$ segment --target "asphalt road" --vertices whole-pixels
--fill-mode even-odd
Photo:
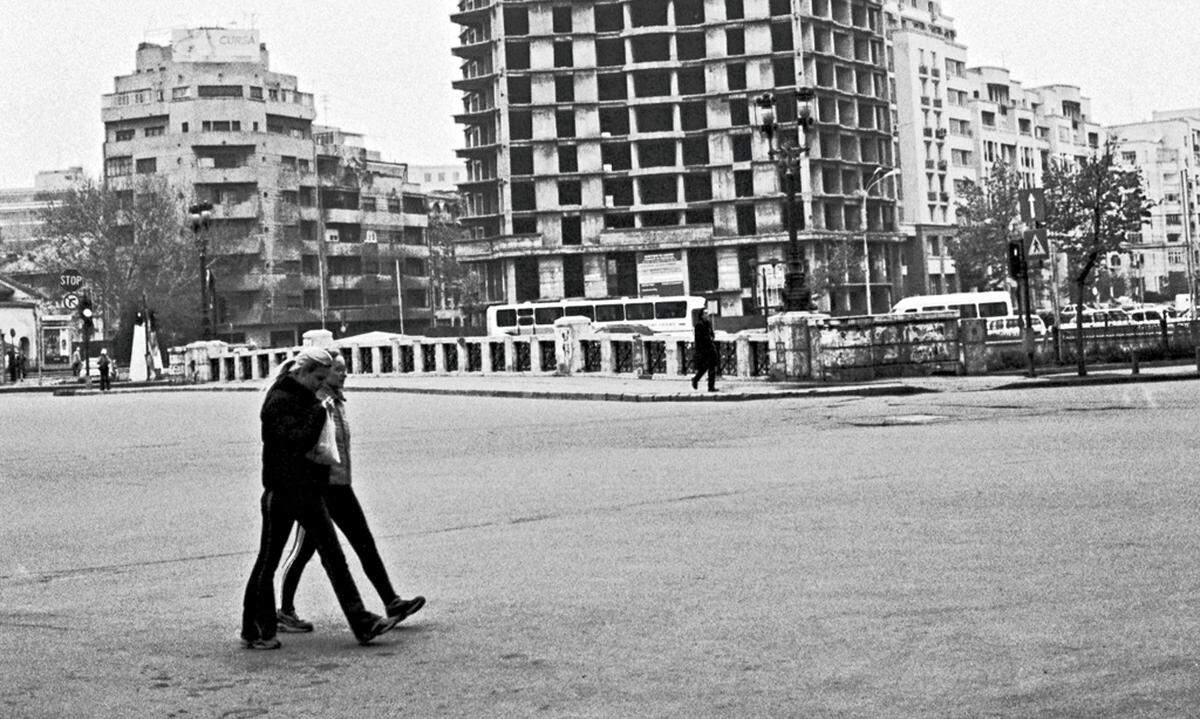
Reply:
[[[259,534],[256,393],[167,393],[66,397],[12,395],[0,398],[0,498],[0,717],[656,716],[687,717],[1193,716],[1200,710],[1200,594],[1196,581],[1198,485],[1194,477],[1200,386],[1194,380],[1130,386],[705,404],[644,404],[351,393],[356,487],[400,593],[428,596],[427,608],[369,648],[354,643],[318,564],[306,572],[297,607],[318,625],[313,635],[284,635],[280,652],[248,652],[238,643],[240,600]],[[361,579],[370,607],[380,605]]]

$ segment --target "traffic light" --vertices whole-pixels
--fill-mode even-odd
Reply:
[[[191,205],[188,210],[191,229],[195,233],[209,229],[213,207],[211,203],[205,202]]]
[[[94,328],[94,315],[90,295],[84,294],[79,302],[79,315],[82,322],[82,328],[85,334],[91,334]]]
[[[1007,252],[1009,268],[1010,273],[1014,279],[1020,279],[1025,275],[1026,267],[1024,252],[1023,243],[1017,240],[1008,241]]]

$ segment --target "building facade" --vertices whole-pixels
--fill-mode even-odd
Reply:
[[[479,270],[489,302],[685,293],[706,296],[721,315],[753,314],[777,304],[788,237],[778,168],[762,132],[754,98],[768,92],[774,97],[780,142],[811,146],[802,162],[800,199],[807,223],[799,238],[810,267],[818,268],[840,249],[857,252],[852,272],[836,272],[822,301],[836,311],[862,311],[868,305],[861,247],[869,246],[870,290],[880,308],[899,290],[900,247],[889,183],[871,183],[893,167],[880,2],[834,0],[621,0],[590,2],[461,0],[453,19],[460,27],[462,77],[453,83],[463,94],[464,147],[458,153],[467,163],[464,224],[470,234],[457,256]],[[811,86],[816,126],[802,137],[797,125],[797,89]]]
[[[1108,132],[1114,145],[1116,159],[1122,166],[1141,170],[1146,196],[1154,202],[1150,219],[1128,253],[1114,254],[1108,258],[1110,271],[1126,279],[1129,294],[1139,300],[1171,300],[1176,295],[1190,292],[1189,278],[1200,264],[1200,257],[1195,250],[1197,187],[1196,173],[1200,168],[1200,107],[1178,111],[1154,112],[1150,121],[1109,127]]]
[[[72,167],[61,170],[41,171],[36,173],[33,187],[5,189],[0,189],[0,271],[16,274],[34,270],[30,255],[37,247],[43,224],[42,214],[58,195],[83,182],[85,177],[82,167]]]
[[[314,128],[315,112],[312,95],[299,90],[296,76],[271,71],[268,52],[255,30],[204,28],[175,32],[170,45],[140,44],[134,73],[115,78],[115,92],[103,97],[104,181],[117,189],[133,187],[139,176],[165,176],[187,201],[213,204],[213,224],[205,234],[214,289],[213,310],[218,338],[276,346],[294,344],[304,330],[327,325],[334,329],[397,329],[404,320],[412,330],[429,323],[428,301],[418,301],[417,293],[427,296],[427,281],[403,273],[419,271],[428,256],[422,200],[407,180],[404,165],[384,162],[361,146],[359,137],[330,128]]]
[[[904,270],[909,294],[950,292],[969,288],[960,287],[946,244],[955,234],[956,210],[967,186],[984,182],[995,164],[1001,161],[1016,169],[1024,186],[1040,187],[1043,171],[1052,158],[1075,160],[1103,151],[1104,129],[1092,119],[1089,99],[1075,86],[1061,84],[1026,88],[1004,68],[967,65],[967,47],[957,42],[953,19],[942,12],[942,3],[928,0],[892,0],[886,7],[896,104],[896,153],[902,168],[901,225],[912,239]]]

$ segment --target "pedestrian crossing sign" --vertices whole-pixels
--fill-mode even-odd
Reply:
[[[1043,227],[1038,229],[1030,230],[1024,232],[1024,237],[1026,241],[1026,259],[1040,259],[1048,257],[1047,231]]]

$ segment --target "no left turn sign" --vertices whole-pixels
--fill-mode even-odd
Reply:
[[[79,303],[79,299],[77,295],[73,293],[68,293],[63,296],[63,303],[66,308],[73,310],[77,308]]]

